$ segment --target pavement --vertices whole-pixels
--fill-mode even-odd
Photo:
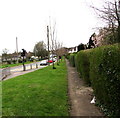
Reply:
[[[46,67],[46,66],[40,66],[38,65],[38,68],[37,69],[35,63],[33,63],[34,65],[32,66],[32,70],[30,66],[31,64],[28,64],[26,65],[26,71],[23,71],[23,66],[16,66],[16,67],[12,67],[10,68],[10,75],[6,76],[5,78],[2,79],[4,81],[14,77],[19,76],[19,75],[22,75],[27,73],[29,73],[34,71]],[[38,63],[39,64],[39,63]]]
[[[103,114],[98,107],[95,106],[95,104],[92,104],[90,103],[93,98],[93,89],[90,87],[86,86],[86,85],[83,80],[79,77],[79,73],[76,70],[76,68],[72,67],[67,59],[66,62],[68,73],[68,91],[69,99],[70,109],[69,113],[70,111],[70,116],[86,116],[87,118],[91,117],[90,118],[94,116],[95,117],[101,117],[105,116]]]

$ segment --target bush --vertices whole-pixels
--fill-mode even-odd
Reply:
[[[22,59],[20,59],[19,58],[18,63],[22,63]]]
[[[96,97],[97,101],[98,104],[102,106],[102,108],[107,114],[108,115],[113,118],[119,116],[120,116],[120,109],[119,105],[120,97],[119,90],[120,92],[120,44],[116,44],[114,45],[110,45],[88,50],[85,50],[78,52],[76,56],[72,55],[69,56],[71,56],[70,59],[73,64],[74,64],[74,58],[72,57],[75,57],[75,65],[82,78],[83,78],[88,85],[90,85],[91,84],[94,90],[94,93]]]
[[[75,66],[75,59],[76,53],[72,53],[74,54],[70,54],[69,59],[70,63],[74,68]]]
[[[8,59],[7,64],[11,64],[11,61],[9,60]]]
[[[12,60],[13,64],[16,64],[17,60]]]
[[[78,45],[78,51],[84,50],[85,49],[85,45],[81,43],[82,44]]]
[[[120,92],[119,94],[120,88],[120,53],[120,45],[116,44],[117,45],[106,46],[97,48],[93,50],[92,49],[92,53],[90,57],[90,78],[95,95],[96,95],[97,101],[99,101],[99,103],[103,105],[104,109],[107,109],[109,112],[109,114],[112,118],[120,115],[120,109],[119,105],[120,99]]]
[[[78,52],[78,54],[77,54],[75,59],[75,63],[77,70],[80,74],[82,78],[83,78],[86,83],[86,84],[91,85],[91,83],[89,77],[89,72],[90,68],[89,70],[90,63],[89,58],[91,50],[86,50]]]
[[[65,55],[65,58],[68,59],[70,58],[70,54],[68,53],[69,54]]]

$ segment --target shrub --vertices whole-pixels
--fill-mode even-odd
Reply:
[[[108,111],[106,113],[111,117],[113,118],[119,116],[120,116],[120,108],[119,106],[120,96],[119,92],[120,88],[120,44],[116,44],[114,45],[110,45],[88,50],[85,50],[78,52],[76,56],[72,55],[69,56],[71,56],[70,59],[73,64],[74,56],[75,58],[75,65],[82,78],[83,78],[88,85],[92,84],[93,90],[94,88],[94,93],[96,97],[97,101],[102,107],[104,111]]]
[[[12,60],[13,64],[16,64],[17,60]]]
[[[81,43],[82,44],[78,45],[78,51],[84,50],[85,49],[85,45]]]
[[[94,92],[98,101],[103,105],[104,109],[107,109],[109,112],[109,114],[112,118],[120,115],[120,109],[119,105],[120,99],[120,92],[119,94],[120,86],[120,51],[120,45],[116,44],[117,45],[106,46],[97,48],[93,50],[92,51],[90,58],[90,79],[92,83],[92,86],[94,90]]]
[[[75,57],[76,53],[72,53],[74,54],[70,54],[69,59],[70,63],[74,68],[75,66]]]
[[[65,55],[65,58],[68,59],[70,58],[70,54],[68,53],[69,54]]]
[[[9,60],[8,59],[7,64],[11,64],[11,61]]]
[[[90,63],[89,58],[91,50],[86,50],[78,52],[78,54],[77,54],[75,59],[75,63],[77,70],[80,74],[83,79],[85,80],[86,84],[90,85],[91,83],[89,77],[89,69]]]
[[[22,63],[22,59],[20,59],[19,58],[18,63]]]

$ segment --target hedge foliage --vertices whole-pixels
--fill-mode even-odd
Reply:
[[[77,70],[80,74],[82,78],[83,78],[86,83],[86,84],[91,85],[90,77],[89,76],[89,72],[90,68],[88,67],[90,67],[90,63],[89,58],[91,50],[85,50],[78,52],[78,53],[75,58],[75,63]]]
[[[84,50],[79,52],[74,56],[75,58],[74,62],[72,62],[73,64],[75,63],[75,65],[82,78],[86,81],[86,83],[90,85],[91,84],[94,90],[94,95],[95,93],[96,98],[100,105],[102,105],[103,109],[109,113],[109,117],[110,116],[113,118],[117,116],[120,116],[120,108],[119,104],[120,100],[120,62],[120,44],[115,44],[117,45],[113,45],[105,46],[89,50]],[[72,56],[74,55],[70,55],[71,60],[73,61]]]
[[[109,115],[113,117],[116,116],[120,115],[120,105],[119,107],[120,99],[120,64],[120,45],[110,45],[112,46],[107,46],[94,49],[90,57],[90,78],[96,97],[100,103],[101,105],[102,103],[105,110],[106,108],[109,112]]]
[[[70,56],[69,52],[66,56],[65,54],[65,58],[69,60]]]
[[[70,54],[69,59],[70,63],[74,68],[75,66],[75,59],[76,53],[72,53],[74,54]]]

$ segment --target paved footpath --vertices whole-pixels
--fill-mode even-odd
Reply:
[[[90,87],[85,86],[85,85],[82,79],[80,79],[79,75],[75,68],[70,66],[69,62],[68,61],[67,59],[66,62],[66,63],[68,71],[68,91],[70,102],[70,107],[71,105],[70,112],[70,116],[88,116],[86,117],[90,116],[88,117],[95,116],[103,116],[103,115],[98,108],[99,107],[97,107],[93,104],[90,103],[93,97],[93,89]]]
[[[11,74],[7,76],[7,77],[3,79],[3,81],[14,77],[28,73],[32,72],[39,69],[46,67],[47,66],[40,66],[40,67],[32,69],[31,69],[24,71],[19,71],[11,72]]]

